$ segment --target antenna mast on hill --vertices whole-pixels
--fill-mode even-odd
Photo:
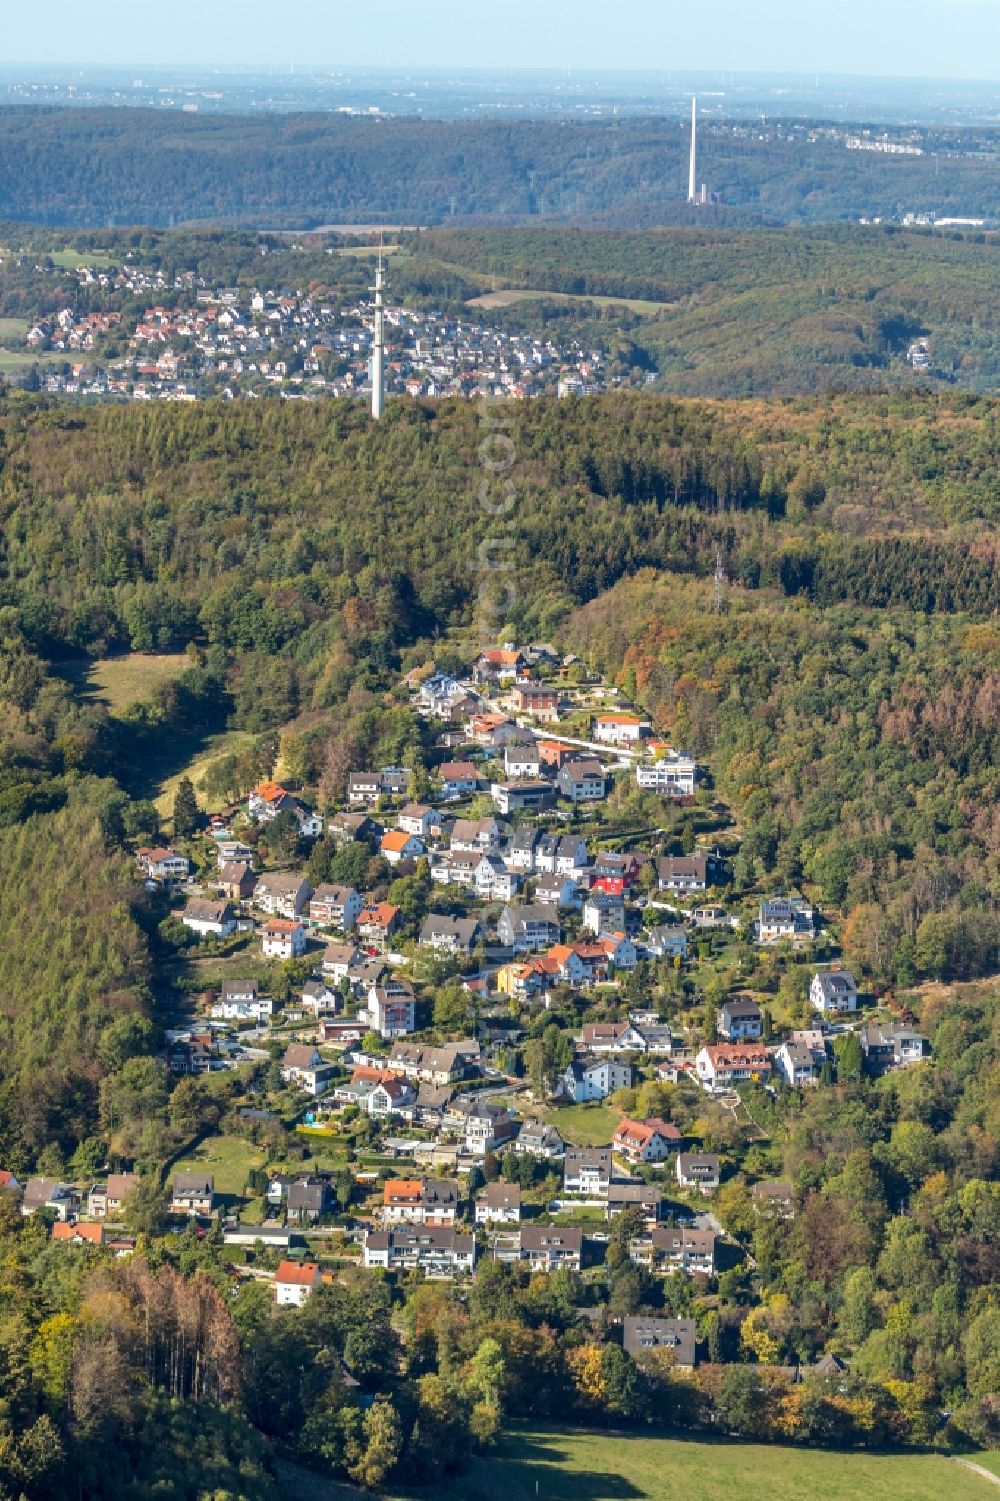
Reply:
[[[688,203],[693,204],[698,202],[697,177],[697,103],[696,96],[692,96],[690,157],[689,172]]]
[[[382,416],[384,406],[385,368],[383,290],[384,286],[382,237],[380,241],[374,287],[369,289],[375,293],[374,310],[374,324],[372,366],[372,417],[377,420]]]
[[[724,588],[728,581],[724,570],[721,546],[717,548],[715,565],[714,582],[715,589],[714,608],[716,614],[721,613],[722,609]]]

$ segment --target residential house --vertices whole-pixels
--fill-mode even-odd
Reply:
[[[275,1293],[277,1306],[302,1306],[321,1281],[321,1275],[318,1263],[310,1261],[295,1261],[284,1259],[279,1264],[275,1277]]]
[[[137,862],[140,873],[148,880],[169,890],[187,879],[190,869],[190,863],[187,857],[170,847],[144,847],[137,850]]]
[[[521,1218],[521,1190],[518,1185],[497,1181],[485,1185],[476,1200],[475,1207],[475,1224],[480,1225],[520,1223]]]
[[[77,1245],[87,1244],[101,1246],[105,1239],[104,1226],[99,1223],[90,1223],[79,1221],[72,1222],[57,1220],[51,1227],[50,1236],[52,1240]]]
[[[359,960],[360,952],[355,943],[351,942],[340,943],[332,941],[325,949],[321,965],[322,974],[326,979],[338,984],[346,978],[351,967]]]
[[[400,909],[391,903],[382,902],[362,908],[357,920],[357,932],[364,943],[376,945],[384,949],[402,924]]]
[[[331,1083],[335,1070],[332,1065],[325,1064],[314,1045],[293,1043],[288,1045],[282,1060],[281,1075],[283,1081],[314,1097],[324,1093]]]
[[[429,1278],[453,1277],[463,1273],[472,1274],[475,1265],[476,1243],[474,1234],[465,1234],[450,1228],[401,1225],[367,1233],[364,1244],[363,1259],[365,1268],[383,1268],[390,1271],[421,1270]]]
[[[273,1012],[273,1000],[260,995],[257,982],[252,980],[228,980],[222,982],[219,1001],[211,1007],[212,1018],[232,1021],[261,1023],[270,1020]]]
[[[564,1188],[566,1192],[592,1197],[606,1198],[613,1177],[613,1156],[611,1147],[580,1147],[566,1146],[564,1160]]]
[[[606,1054],[617,1055],[646,1051],[646,1043],[643,1034],[628,1020],[603,1023],[584,1023],[582,1031],[582,1044],[586,1052],[599,1055]]]
[[[544,874],[580,876],[588,865],[588,854],[586,840],[579,836],[570,834],[559,835],[554,833],[542,836],[538,842],[535,859],[535,869]]]
[[[532,873],[536,867],[536,852],[542,839],[541,831],[535,826],[522,824],[517,826],[505,852],[505,861],[510,869],[523,873]],[[454,831],[451,845],[454,849]]]
[[[378,801],[382,793],[381,778],[379,773],[374,771],[362,771],[349,773],[347,788],[348,802],[353,807],[373,807]]]
[[[415,1000],[412,988],[407,982],[395,977],[387,980],[385,984],[373,986],[368,995],[367,1015],[371,1028],[384,1038],[391,1039],[415,1031]]]
[[[519,906],[505,905],[498,921],[497,929],[500,942],[517,953],[538,953],[559,942],[561,933],[560,926],[550,907],[538,904]]]
[[[551,1161],[563,1157],[566,1149],[565,1144],[555,1127],[543,1122],[530,1120],[523,1123],[514,1144],[514,1150],[519,1153]]]
[[[323,826],[322,819],[316,815],[305,805],[280,784],[271,781],[262,784],[248,795],[248,815],[255,822],[269,822],[282,813],[290,813],[297,819],[302,837],[312,839],[321,835]]]
[[[825,1047],[821,1044],[817,1050],[802,1039],[793,1037],[780,1045],[774,1052],[773,1063],[775,1072],[781,1076],[790,1087],[805,1087],[817,1083],[821,1069],[826,1061]]]
[[[304,984],[300,993],[300,997],[302,1008],[318,1018],[335,1015],[341,1003],[341,997],[338,990],[333,989],[324,978],[312,978]]]
[[[81,1195],[70,1185],[42,1177],[29,1177],[26,1182],[21,1200],[21,1213],[25,1218],[43,1208],[53,1211],[59,1221],[64,1221],[75,1216],[81,1202]]]
[[[754,1209],[757,1214],[785,1219],[793,1219],[795,1214],[794,1185],[790,1180],[767,1180],[756,1183],[753,1187],[751,1196]]]
[[[555,780],[560,794],[574,804],[603,800],[606,794],[607,784],[604,769],[597,760],[590,758],[567,761],[560,769]]]
[[[855,1012],[858,1006],[858,991],[856,981],[852,972],[847,969],[825,972],[816,972],[813,976],[810,985],[809,996],[810,1002],[814,1009],[820,1012]]]
[[[288,1185],[285,1197],[289,1224],[314,1224],[325,1215],[333,1213],[336,1207],[336,1197],[332,1186],[328,1179],[319,1175],[307,1175],[296,1179]]]
[[[466,1152],[479,1157],[501,1149],[517,1137],[518,1124],[504,1105],[480,1096],[459,1095],[449,1108],[445,1116],[445,1125],[463,1140]]]
[[[401,797],[407,794],[411,778],[411,773],[407,768],[398,766],[383,766],[379,772],[380,789],[382,793],[393,797]]]
[[[582,904],[579,885],[576,880],[568,875],[554,874],[540,876],[535,885],[533,901],[538,904],[567,909],[579,908]]]
[[[583,925],[586,930],[596,935],[608,932],[623,931],[626,921],[624,897],[597,890],[592,890],[584,901],[582,916]]]
[[[254,893],[254,904],[269,915],[295,920],[300,918],[307,908],[314,889],[301,875],[285,872],[264,873],[258,878]]]
[[[612,713],[596,716],[592,722],[592,738],[600,742],[620,746],[637,746],[652,727],[649,721],[643,720],[640,716],[629,713]]]
[[[676,1162],[676,1175],[679,1186],[686,1188],[697,1188],[703,1194],[712,1193],[720,1184],[720,1159],[717,1154],[695,1153],[679,1153]]]
[[[237,919],[229,902],[197,898],[191,898],[180,915],[182,923],[201,937],[206,936],[226,937],[237,929]]]
[[[446,886],[455,885],[471,890],[476,887],[476,874],[483,856],[479,853],[450,850],[433,859],[430,870],[431,878],[434,883]]]
[[[655,792],[662,796],[680,798],[694,796],[697,768],[694,760],[688,754],[670,751],[653,760],[640,762],[636,765],[636,783],[639,788]]]
[[[493,818],[484,818],[476,820],[457,819],[452,827],[449,842],[451,852],[465,853],[479,855],[497,853],[500,848],[503,832],[500,822]]]
[[[408,1080],[398,1075],[383,1077],[367,1091],[361,1103],[367,1114],[374,1119],[384,1119],[392,1116],[401,1115],[412,1109],[417,1102],[417,1091]]]
[[[490,794],[499,813],[505,815],[513,813],[529,811],[540,811],[553,801],[554,795],[552,784],[541,780],[524,780],[515,782],[496,782],[491,785]]]
[[[459,1211],[461,1200],[461,1191],[457,1183],[445,1180],[391,1179],[383,1187],[382,1222],[387,1225],[412,1224],[434,1227],[454,1227]]]
[[[556,687],[532,683],[516,683],[512,691],[512,701],[516,712],[527,714],[549,723],[557,723],[559,716],[560,695]]]
[[[242,841],[229,839],[222,839],[217,845],[217,864],[220,871],[228,864],[238,863],[252,867],[253,855],[252,849]]]
[[[801,941],[812,939],[815,934],[815,912],[803,899],[780,896],[764,901],[760,905],[756,928],[757,940],[762,944],[769,944],[781,941]]]
[[[466,1038],[437,1047],[421,1044],[396,1041],[390,1053],[387,1066],[410,1079],[435,1085],[445,1085],[462,1079],[478,1066],[480,1055],[480,1044],[476,1039]]]
[[[428,946],[439,952],[468,955],[483,936],[482,924],[476,918],[457,918],[430,913],[421,926],[418,942],[423,946]]]
[[[415,859],[425,853],[425,843],[418,837],[401,829],[384,832],[380,842],[379,852],[390,865],[395,865],[404,860]]]
[[[635,1316],[626,1316],[623,1322],[623,1349],[634,1358],[654,1352],[666,1352],[673,1368],[684,1371],[692,1371],[697,1363],[697,1327],[693,1319],[656,1318]]]
[[[351,886],[321,883],[313,892],[309,901],[308,913],[310,922],[313,926],[334,928],[347,933],[354,928],[364,904],[358,892]]]
[[[438,769],[437,773],[440,780],[442,797],[450,801],[474,794],[478,787],[478,778],[475,764],[470,761],[444,762]]]
[[[527,744],[510,744],[504,747],[503,757],[505,778],[509,781],[516,781],[524,779],[537,780],[540,776],[542,763],[536,743],[533,741]]]
[[[760,1039],[763,1031],[763,1017],[759,1005],[748,997],[733,997],[725,1001],[718,1011],[716,1017],[716,1027],[719,1035],[731,1042],[740,1042]]]
[[[663,959],[686,959],[688,955],[688,932],[683,926],[663,924],[646,930],[642,940],[646,953],[653,957]]]
[[[631,1242],[629,1250],[630,1258],[637,1264],[645,1266],[653,1272],[664,1275],[679,1271],[687,1275],[713,1276],[715,1272],[715,1235],[713,1231],[660,1225],[653,1230],[647,1238]]]
[[[766,1080],[771,1070],[771,1061],[766,1049],[761,1043],[753,1044],[721,1044],[704,1046],[698,1053],[695,1060],[695,1070],[699,1081],[709,1093],[722,1093],[753,1081]]]
[[[430,838],[433,831],[440,828],[440,816],[431,806],[421,803],[409,802],[399,812],[397,822],[399,830],[415,836],[425,843]]]
[[[521,885],[521,876],[516,872],[509,870],[499,855],[487,855],[483,854],[476,866],[474,874],[474,882],[476,894],[481,901],[508,901],[516,895]]]
[[[662,1214],[663,1202],[663,1195],[658,1187],[639,1182],[612,1182],[608,1191],[605,1218],[610,1221],[624,1211],[633,1210],[641,1214],[646,1227],[652,1230],[659,1222]]]
[[[138,1175],[134,1173],[109,1174],[106,1183],[95,1185],[90,1191],[88,1198],[88,1213],[92,1219],[119,1218],[123,1212],[127,1197],[137,1187],[139,1180]]]
[[[632,1087],[633,1071],[631,1066],[609,1058],[574,1059],[559,1079],[557,1092],[564,1094],[575,1104],[604,1099],[619,1089]]]
[[[234,861],[224,863],[219,871],[217,884],[223,896],[231,902],[244,902],[250,900],[256,887],[257,877],[248,863]]]
[[[633,853],[624,854],[613,852],[597,853],[590,871],[591,893],[600,893],[625,898],[633,888],[638,878],[643,862],[639,856]]]
[[[873,1076],[878,1077],[899,1068],[913,1065],[926,1057],[930,1050],[926,1039],[907,1025],[895,1023],[873,1023],[861,1028],[860,1038],[865,1070]]]
[[[525,672],[527,665],[526,659],[519,649],[512,647],[505,647],[501,649],[490,648],[482,652],[473,665],[473,680],[477,683],[486,683],[490,685],[513,681]]]
[[[582,1269],[584,1248],[584,1234],[581,1228],[523,1225],[519,1233],[517,1248],[518,1259],[527,1262],[532,1270],[550,1273],[563,1269],[577,1272]]]
[[[659,859],[657,870],[659,889],[683,895],[705,891],[709,884],[715,884],[717,877],[717,861],[702,850],[685,855],[670,855]]]
[[[262,953],[265,958],[275,958],[283,960],[302,957],[307,952],[307,935],[305,926],[297,921],[279,918],[271,918],[262,929]]]
[[[663,1162],[684,1138],[676,1126],[657,1117],[649,1117],[643,1122],[624,1117],[615,1131],[612,1144],[614,1150],[632,1164]]]
[[[212,1214],[215,1206],[214,1176],[195,1171],[175,1171],[171,1183],[170,1209],[172,1213],[194,1216],[208,1216]]]

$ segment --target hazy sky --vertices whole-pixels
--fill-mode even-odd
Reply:
[[[1000,0],[683,0],[373,0],[172,0],[164,7],[147,0],[128,6],[120,0],[52,0],[32,7],[5,0],[0,61],[97,64],[255,63],[336,65],[385,64],[390,66],[640,68],[821,72],[937,77],[1000,78]]]

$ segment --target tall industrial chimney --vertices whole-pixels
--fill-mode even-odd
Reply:
[[[697,177],[697,107],[696,95],[692,99],[690,156],[688,202],[694,204],[698,202]]]

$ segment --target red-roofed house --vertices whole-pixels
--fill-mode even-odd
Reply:
[[[632,1164],[663,1161],[683,1138],[676,1126],[654,1117],[641,1122],[626,1118],[621,1121],[613,1137],[613,1149]]]
[[[278,1267],[275,1278],[276,1303],[280,1306],[301,1306],[321,1281],[320,1269],[317,1263],[308,1261],[296,1262],[289,1260],[282,1260]]]

